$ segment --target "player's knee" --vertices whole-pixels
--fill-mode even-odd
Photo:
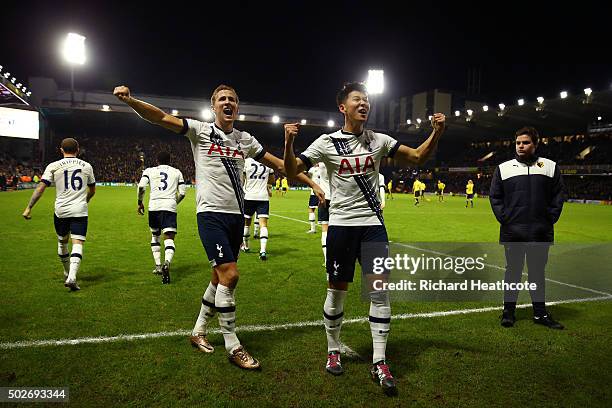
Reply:
[[[343,282],[339,281],[337,282],[329,281],[328,283],[328,287],[331,289],[347,291],[349,286],[348,282]]]
[[[238,282],[239,278],[239,273],[235,262],[226,264],[220,265],[215,268],[219,278],[219,282],[225,286],[232,288],[235,287]]]

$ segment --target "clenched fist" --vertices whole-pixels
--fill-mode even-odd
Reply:
[[[435,113],[432,118],[431,122],[433,127],[435,131],[440,131],[444,130],[445,126],[445,115],[441,113]]]
[[[113,94],[120,100],[125,103],[127,103],[131,97],[129,88],[125,86],[119,86],[114,88]]]
[[[285,135],[285,141],[293,141],[293,140],[297,135],[299,130],[299,126],[301,126],[297,123],[289,123],[284,125]]]

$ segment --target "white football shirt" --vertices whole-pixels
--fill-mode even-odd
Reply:
[[[331,194],[330,219],[329,225],[348,226],[375,225],[383,225],[383,218],[378,197],[379,167],[383,157],[393,157],[400,145],[396,140],[388,135],[367,130],[358,135],[339,130],[331,134],[323,134],[318,138],[299,156],[308,168],[316,163],[321,162],[325,164],[329,178]]]
[[[177,202],[177,191],[179,195],[185,195],[186,187],[182,173],[177,169],[168,165],[160,165],[158,166],[145,169],[139,182],[137,187],[144,188],[150,184],[149,206],[148,207],[149,211],[165,211],[176,212]]]
[[[183,128],[182,133],[190,140],[195,164],[196,176],[196,212],[217,212],[239,214],[244,214],[244,193],[241,180],[241,176],[244,170],[244,163],[246,158],[259,159],[264,156],[265,151],[259,142],[248,133],[234,129],[227,134],[213,124],[190,119],[183,119]]]
[[[75,157],[68,157],[51,163],[46,167],[41,180],[48,186],[55,182],[56,189],[55,210],[55,215],[60,218],[79,217],[83,217],[88,215],[87,196],[87,186],[95,185],[95,179],[92,166],[87,162]]]
[[[245,166],[244,170],[245,178],[244,188],[245,196],[245,200],[262,201],[269,201],[269,196],[267,187],[268,185],[268,180],[273,171],[272,169],[248,157],[245,161]]]
[[[325,200],[331,200],[331,193],[330,189],[329,176],[327,170],[327,168],[323,162],[320,162],[312,167],[311,171],[313,181],[320,186],[323,191],[325,195]],[[311,195],[315,195],[312,189],[311,190]]]

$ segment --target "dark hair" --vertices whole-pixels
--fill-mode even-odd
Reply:
[[[214,105],[215,100],[217,95],[220,91],[227,90],[232,91],[236,96],[236,101],[238,104],[239,100],[236,90],[232,87],[228,85],[222,84],[218,86],[217,86],[213,92],[211,98],[211,105]]]
[[[162,151],[158,153],[157,158],[158,164],[163,165],[169,165],[170,163],[170,158],[171,158],[169,153],[165,151]]]
[[[537,131],[534,127],[526,126],[516,131],[515,135],[515,139],[520,136],[525,135],[529,136],[531,140],[534,145],[537,145],[539,141],[539,135]]]
[[[73,138],[67,138],[63,139],[60,146],[64,153],[71,154],[76,154],[79,149],[79,145],[77,140]]]
[[[361,92],[367,95],[367,89],[364,83],[358,82],[349,82],[344,84],[341,90],[337,93],[336,98],[337,106],[339,106],[345,102],[348,96],[352,91],[356,91]]]

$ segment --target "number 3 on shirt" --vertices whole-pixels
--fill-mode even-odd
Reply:
[[[161,182],[165,185],[159,187],[159,190],[163,191],[167,189],[168,185],[167,181],[168,177],[168,174],[164,172],[160,172],[160,176],[162,177]]]

